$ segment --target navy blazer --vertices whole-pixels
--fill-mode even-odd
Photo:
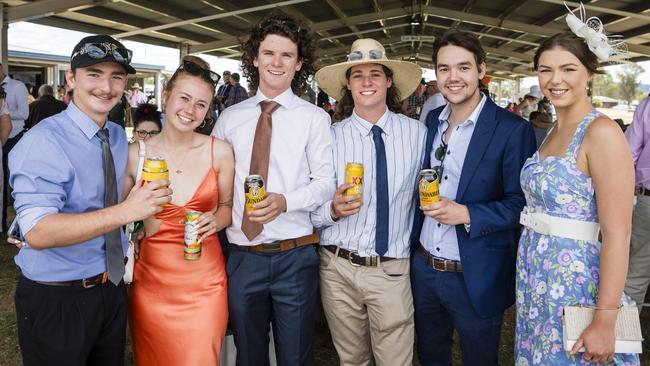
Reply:
[[[520,214],[525,204],[525,198],[520,186],[520,173],[524,163],[537,150],[533,126],[522,118],[498,106],[488,97],[478,118],[463,165],[455,201],[467,206],[471,219],[471,228],[468,234],[463,224],[456,226],[456,231],[465,284],[475,310],[482,318],[499,315],[514,303],[515,289],[515,265],[517,246],[521,231],[519,221]],[[428,113],[426,123],[428,128],[423,169],[429,169],[432,146],[439,124],[438,118],[444,107],[440,107]],[[422,211],[418,209],[415,214],[414,226],[411,238],[413,248],[417,248],[424,218]]]

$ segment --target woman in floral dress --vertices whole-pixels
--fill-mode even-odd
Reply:
[[[638,355],[614,354],[614,328],[619,306],[626,301],[623,291],[627,271],[633,194],[634,176],[632,160],[622,132],[616,123],[593,108],[587,96],[587,84],[598,71],[599,61],[583,40],[572,33],[561,33],[544,41],[535,54],[534,64],[542,91],[556,107],[557,121],[538,151],[525,163],[521,176],[521,183],[526,196],[528,211],[571,220],[568,226],[594,226],[599,222],[602,235],[602,244],[597,240],[581,240],[543,234],[525,226],[520,242],[517,263],[517,286],[516,299],[517,317],[515,353],[516,365],[585,365],[614,363],[618,365],[639,365]],[[571,352],[564,350],[562,340],[562,312],[564,306],[580,305],[596,308],[594,320],[583,333]],[[583,346],[586,352],[577,352]]]

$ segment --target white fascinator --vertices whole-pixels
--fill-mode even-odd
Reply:
[[[586,13],[583,3],[580,4],[580,19],[572,11],[565,2],[565,6],[569,12],[566,17],[566,22],[573,33],[584,40],[587,44],[589,48],[597,57],[602,62],[610,61],[615,56],[620,56],[616,58],[623,58],[627,53],[627,47],[623,40],[619,39],[614,39],[621,36],[606,36],[603,25],[600,19],[596,17],[586,18]]]

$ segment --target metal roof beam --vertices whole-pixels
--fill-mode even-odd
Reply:
[[[466,22],[478,24],[494,26],[494,27],[526,33],[533,34],[544,37],[547,37],[566,30],[562,28],[556,28],[548,26],[543,27],[509,20],[501,20],[497,18],[471,13],[465,13],[458,11],[439,7],[427,6],[426,11],[431,15],[437,17],[462,20]],[[650,47],[648,46],[633,44],[628,44],[628,51],[644,55],[650,55]],[[541,1],[556,1],[554,0],[538,0]]]
[[[382,11],[381,13],[371,13],[355,16],[348,17],[345,23],[356,24],[360,24],[409,15],[407,11],[401,7]],[[238,37],[232,37],[226,38],[216,41],[206,43],[202,45],[192,46],[190,48],[190,53],[201,53],[239,45],[243,39],[247,39],[248,35]],[[310,27],[312,31],[317,32],[326,31],[348,26],[340,19],[331,20],[312,24]]]
[[[114,0],[40,0],[17,6],[4,6],[5,15],[4,22],[11,23],[22,21],[28,21],[51,16],[63,12],[80,10],[91,7],[100,6],[107,3],[114,2]]]
[[[255,12],[277,8],[283,6],[310,1],[312,0],[288,0],[282,2],[265,5],[223,13],[206,16],[155,26],[132,31],[115,34],[114,37],[121,38],[129,37],[135,35],[147,33],[181,26],[195,23],[199,23],[217,19],[225,18],[248,13]],[[193,53],[198,51],[189,51]]]

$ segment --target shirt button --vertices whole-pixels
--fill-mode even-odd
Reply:
[[[438,225],[436,226],[441,227],[441,224],[439,223],[436,224]]]
[[[440,250],[440,247],[436,247],[436,249],[439,253]]]
[[[449,151],[448,149],[447,155],[450,155],[451,153],[450,149]]]
[[[446,180],[448,180],[448,176],[446,174],[445,179]]]

